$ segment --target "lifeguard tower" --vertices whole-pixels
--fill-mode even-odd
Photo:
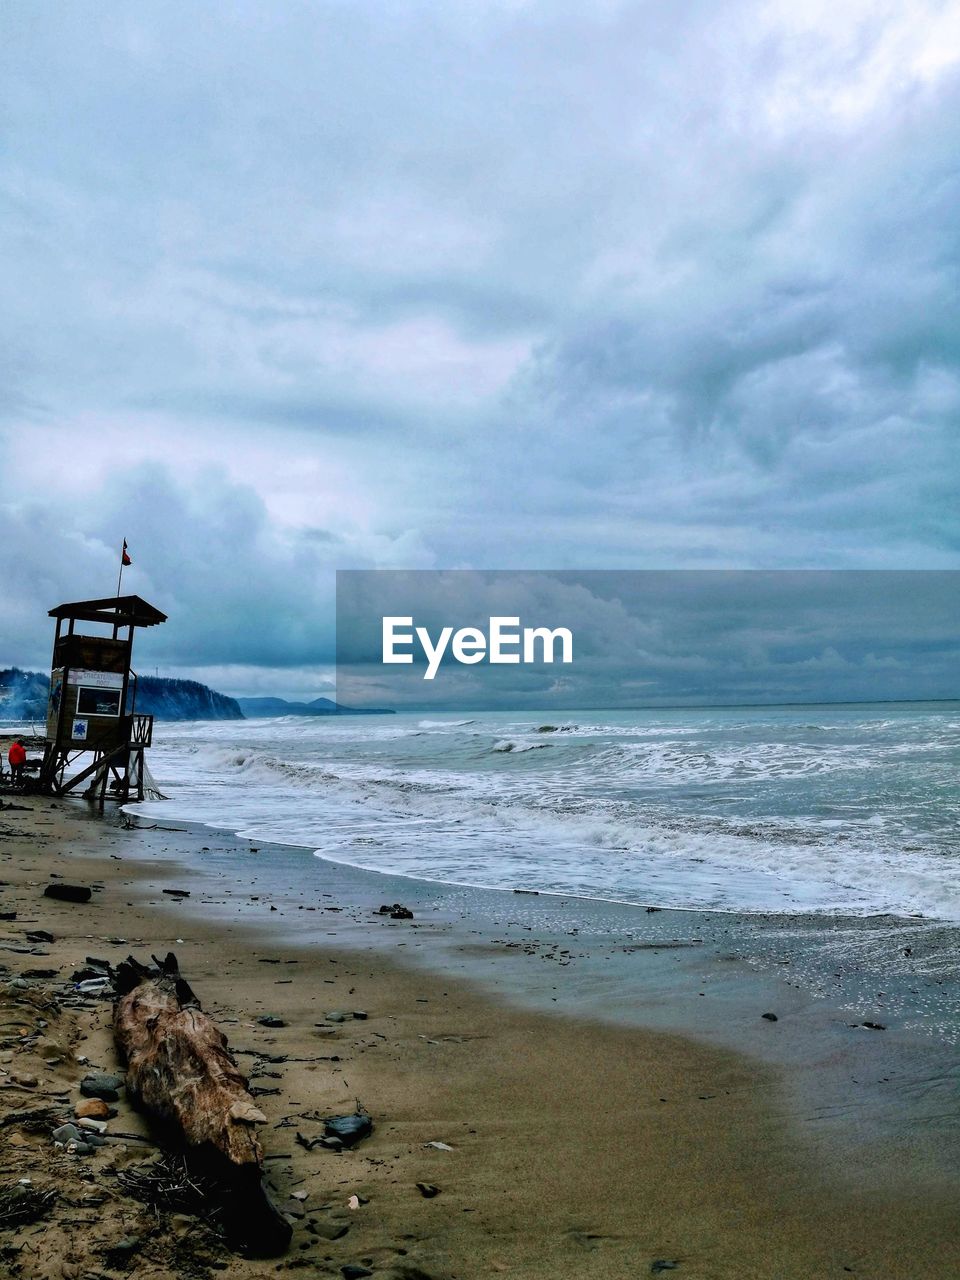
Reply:
[[[134,629],[164,623],[167,616],[136,595],[61,604],[48,612],[56,621],[46,726],[46,742],[40,778],[42,789],[61,796],[86,783],[85,796],[98,801],[102,812],[107,793],[121,802],[144,795],[144,751],[152,742],[153,717],[136,713],[137,678],[131,667]],[[77,624],[95,624],[100,634],[79,634]],[[80,759],[84,762],[78,771],[69,771]]]

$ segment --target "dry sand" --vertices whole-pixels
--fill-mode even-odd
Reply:
[[[49,1217],[17,1230],[0,1230],[0,1275],[88,1280],[125,1275],[144,1280],[173,1276],[266,1277],[292,1267],[316,1276],[340,1276],[351,1263],[393,1280],[470,1280],[500,1275],[536,1278],[637,1277],[669,1271],[681,1278],[943,1277],[960,1276],[960,1241],[952,1189],[919,1191],[902,1169],[890,1168],[868,1191],[853,1188],[824,1168],[788,1113],[778,1073],[747,1058],[672,1035],[604,1026],[500,1006],[466,982],[402,966],[393,956],[328,945],[301,948],[222,924],[199,928],[178,903],[147,890],[150,857],[160,846],[197,838],[91,821],[82,806],[30,798],[0,815],[0,911],[18,913],[0,924],[0,961],[10,978],[39,969],[58,972],[22,987],[0,986],[0,1119],[45,1105],[69,1118],[85,1071],[116,1068],[109,999],[61,1009],[50,997],[90,955],[112,961],[173,950],[207,1012],[222,1026],[256,1088],[269,1124],[260,1131],[280,1206],[295,1215],[293,1244],[284,1259],[253,1261],[232,1256],[194,1217],[153,1214],[125,1193],[117,1176],[152,1151],[127,1137],[83,1158],[57,1151],[49,1136],[18,1122],[0,1127],[0,1189],[26,1176],[59,1196]],[[374,1119],[373,1136],[343,1153],[299,1147],[294,1135],[316,1136],[323,1128],[315,1117],[352,1111],[358,1098]],[[55,877],[98,887],[89,905],[60,904],[41,896]],[[150,1135],[149,1126],[122,1100],[109,1132]],[[29,947],[24,934],[39,928],[53,933],[56,942]],[[254,1020],[276,1013],[287,1025],[269,1030]],[[424,1199],[417,1182],[438,1186],[439,1195]],[[369,1015],[331,1023],[330,1011]]]

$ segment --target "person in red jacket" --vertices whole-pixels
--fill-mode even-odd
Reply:
[[[20,785],[23,781],[23,772],[27,757],[25,748],[22,740],[18,738],[11,746],[8,753],[8,760],[10,765],[13,785]]]

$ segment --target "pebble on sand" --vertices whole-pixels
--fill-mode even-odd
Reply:
[[[87,1118],[103,1120],[111,1118],[111,1109],[101,1097],[88,1097],[76,1104],[73,1112],[77,1118]]]
[[[360,1112],[353,1114],[335,1117],[325,1118],[324,1123],[326,1136],[338,1139],[344,1146],[352,1146],[370,1134],[373,1128],[372,1121],[369,1116]]]
[[[80,1082],[80,1093],[87,1098],[96,1098],[106,1102],[118,1101],[119,1096],[119,1090],[123,1083],[122,1077],[107,1073],[91,1073]]]

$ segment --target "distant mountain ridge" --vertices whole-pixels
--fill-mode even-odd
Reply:
[[[211,689],[196,681],[140,676],[137,683],[136,711],[164,720],[224,720],[243,719],[244,715],[236,700]],[[0,718],[45,721],[49,686],[48,677],[40,673],[13,669],[0,670]]]
[[[260,718],[284,716],[313,716],[395,714],[394,710],[385,708],[365,709],[349,708],[327,698],[320,697],[308,703],[293,702],[277,697],[244,697],[236,699],[246,718]]]

